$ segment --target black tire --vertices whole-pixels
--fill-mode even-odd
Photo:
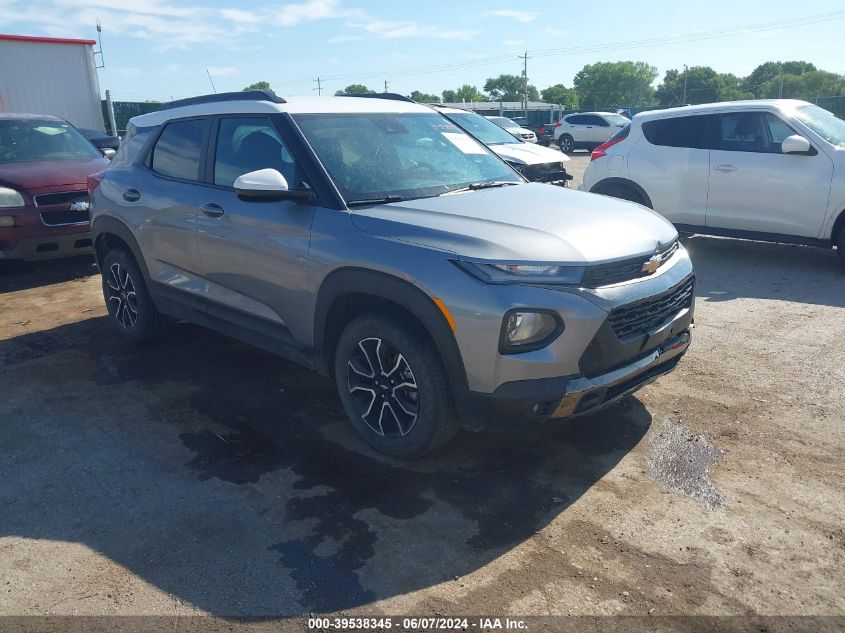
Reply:
[[[396,318],[376,313],[369,313],[357,317],[348,324],[340,336],[335,350],[334,371],[339,396],[349,418],[361,438],[377,451],[395,457],[409,458],[421,456],[441,446],[454,436],[460,426],[443,366],[435,349],[422,333],[403,324]]]
[[[563,134],[558,140],[558,146],[561,151],[567,154],[571,154],[575,152],[575,147],[574,140],[572,136],[568,134]]]
[[[139,266],[131,254],[122,248],[115,248],[107,252],[103,260],[101,274],[104,299],[113,324],[118,334],[127,340],[135,343],[159,338],[167,329],[171,321],[158,311],[152,301]]]
[[[623,185],[612,185],[595,192],[604,195],[633,202],[651,208],[650,206],[637,191],[631,187],[627,187]]]
[[[840,264],[845,268],[845,225],[839,231],[837,242],[837,251]]]

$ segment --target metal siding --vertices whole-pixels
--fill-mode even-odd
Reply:
[[[76,126],[104,130],[104,123],[100,104],[98,80],[91,45],[5,40],[0,40],[0,111],[55,115],[64,118]]]

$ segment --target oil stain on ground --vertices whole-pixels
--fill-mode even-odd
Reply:
[[[710,480],[710,469],[723,452],[711,445],[703,435],[695,435],[688,427],[668,417],[660,426],[652,431],[646,455],[650,476],[665,489],[688,496],[702,503],[711,510],[719,509],[724,503],[723,496]]]

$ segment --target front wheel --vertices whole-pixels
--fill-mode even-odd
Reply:
[[[432,451],[453,437],[459,427],[445,373],[433,345],[420,334],[391,317],[374,313],[356,317],[342,332],[336,348],[334,367],[336,384],[342,404],[358,434],[377,451],[396,457],[416,457]]]
[[[565,134],[560,137],[558,141],[558,145],[561,151],[567,154],[570,154],[574,152],[574,141],[573,137],[568,134]]]

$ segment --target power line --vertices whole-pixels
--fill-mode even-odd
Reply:
[[[608,52],[618,50],[644,48],[672,44],[683,43],[806,26],[826,21],[842,19],[845,15],[845,11],[841,10],[783,20],[712,30],[637,40],[632,40],[561,48],[541,49],[530,51],[533,57],[546,57],[577,54]],[[398,70],[356,74],[345,74],[329,76],[324,79],[333,81],[419,75],[437,73],[502,63],[513,59],[512,54],[490,56],[435,65],[413,67]],[[307,78],[278,82],[282,85],[295,85],[307,82]]]

